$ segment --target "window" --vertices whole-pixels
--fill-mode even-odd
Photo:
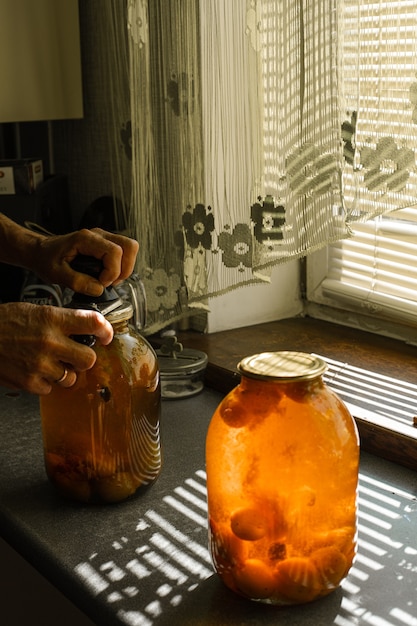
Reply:
[[[416,17],[417,5],[414,0],[379,1],[346,0],[344,4],[342,47],[342,85],[345,107],[345,120],[342,124],[345,163],[344,188],[346,215],[354,236],[335,243],[307,259],[307,309],[312,316],[331,317],[374,331],[412,341],[417,325],[417,268],[416,255],[417,233],[417,165],[417,40]]]
[[[340,241],[313,255],[307,260],[308,310],[313,316],[336,317],[340,318],[340,313],[329,311],[329,307],[358,314],[348,318],[351,325],[360,325],[372,331],[393,336],[410,341],[415,340],[415,330],[417,326],[417,267],[416,256],[417,234],[417,209],[409,209],[386,216],[380,216],[369,221],[352,225],[354,235],[350,238]]]

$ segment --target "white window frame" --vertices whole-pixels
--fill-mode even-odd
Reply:
[[[323,291],[323,282],[326,278],[328,273],[328,267],[329,251],[328,246],[306,257],[305,285],[305,304],[304,308],[305,314],[311,317],[332,322],[400,340],[417,346],[417,317],[414,326],[409,324],[399,316],[398,318],[381,308],[370,311],[360,300],[356,300],[340,290],[338,294],[330,297]],[[417,246],[416,248],[416,264],[417,262]]]

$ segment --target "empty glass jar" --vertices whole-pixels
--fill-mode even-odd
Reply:
[[[280,605],[306,603],[326,595],[337,588],[348,572],[356,553],[357,513],[356,505],[359,455],[359,440],[355,423],[344,404],[323,382],[322,375],[326,368],[325,362],[316,356],[297,352],[273,352],[251,356],[240,362],[241,383],[225,397],[214,414],[207,433],[206,455],[209,525],[209,544],[216,571],[230,589],[250,599]]]

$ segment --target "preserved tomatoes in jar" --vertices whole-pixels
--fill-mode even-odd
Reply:
[[[270,352],[245,358],[237,365],[241,375],[241,383],[223,399],[213,416],[207,433],[206,458],[210,550],[216,571],[227,586],[237,593],[250,599],[272,604],[283,605],[306,603],[327,595],[339,586],[351,567],[356,551],[357,519],[357,492],[359,457],[359,440],[356,425],[344,403],[323,383],[322,376],[327,366],[320,357],[298,352]]]
[[[45,464],[48,478],[61,494],[69,498],[88,503],[111,503],[123,500],[134,494],[139,488],[152,483],[161,471],[160,418],[160,386],[158,362],[155,352],[148,342],[128,323],[133,314],[132,305],[124,303],[106,316],[114,328],[114,340],[107,346],[96,344],[94,348],[98,357],[92,369],[78,374],[76,383],[70,389],[55,385],[50,394],[41,397],[40,402]]]

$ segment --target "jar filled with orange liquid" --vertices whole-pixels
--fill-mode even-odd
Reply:
[[[40,402],[46,472],[51,482],[63,496],[86,503],[111,503],[123,500],[134,494],[139,488],[152,483],[161,471],[160,420],[160,386],[158,362],[154,350],[129,322],[133,314],[133,309],[130,303],[118,301],[116,308],[106,315],[114,330],[114,338],[108,346],[95,344],[97,359],[92,369],[79,374],[73,387],[67,389],[56,384],[50,394],[41,397]]]
[[[209,427],[206,444],[206,460],[209,526],[209,544],[215,569],[225,584],[235,592],[250,599],[276,605],[286,605],[306,603],[327,595],[338,587],[349,571],[356,553],[359,440],[356,425],[345,405],[323,382],[322,375],[326,368],[325,361],[315,356],[298,352],[274,352],[255,355],[244,359],[237,365],[241,375],[241,383],[225,397],[214,414]]]

